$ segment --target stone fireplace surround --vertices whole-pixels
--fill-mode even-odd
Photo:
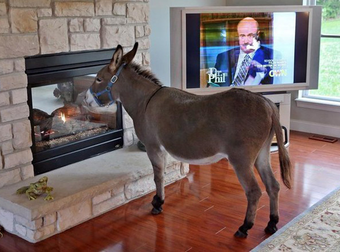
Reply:
[[[46,174],[49,178],[49,183],[54,187],[55,201],[46,203],[41,197],[34,201],[29,201],[22,195],[15,195],[15,190],[24,185],[37,181],[38,177],[34,178],[31,147],[32,143],[27,100],[27,77],[25,73],[25,57],[40,54],[113,48],[120,44],[129,51],[135,41],[139,41],[139,50],[135,60],[144,66],[149,67],[149,40],[150,28],[148,24],[149,14],[149,4],[147,0],[0,0],[0,169],[0,223],[7,231],[32,242],[36,242],[56,234],[154,190],[151,165],[145,154],[134,149],[137,140],[130,117],[124,113],[123,120],[125,148],[77,163]],[[166,171],[166,182],[170,183],[184,177],[188,170],[188,165],[169,159]]]

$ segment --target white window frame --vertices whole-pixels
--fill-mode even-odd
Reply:
[[[309,90],[302,90],[304,91],[299,91],[298,96],[297,100],[296,98],[297,106],[300,107],[313,109],[322,110],[336,112],[340,112],[340,98],[334,97],[311,95],[309,94]],[[327,35],[321,34],[321,39],[322,37],[329,38],[338,38],[340,42],[340,35]],[[311,5],[315,5],[317,1],[309,0],[305,1],[304,0],[304,4]]]

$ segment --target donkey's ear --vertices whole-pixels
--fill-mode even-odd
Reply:
[[[137,41],[134,45],[133,49],[129,52],[124,55],[123,57],[123,61],[125,64],[129,64],[132,61],[136,54],[138,47],[138,43]]]
[[[121,45],[119,45],[117,46],[110,63],[109,65],[109,69],[112,74],[113,72],[121,63],[123,56],[123,49]]]

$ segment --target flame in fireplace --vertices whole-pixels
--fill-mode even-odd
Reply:
[[[65,114],[61,113],[60,117],[63,122],[65,123],[66,122],[66,118]]]

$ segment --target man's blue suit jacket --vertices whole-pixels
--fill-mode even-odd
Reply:
[[[240,52],[240,47],[236,47],[232,49],[224,52],[217,55],[215,66],[216,69],[228,74],[225,83],[218,83],[222,86],[230,86],[235,76],[236,69],[239,56]],[[268,65],[268,63],[266,60],[270,60],[273,59],[273,50],[269,48],[264,46],[260,46],[260,48],[256,50],[253,60],[255,60],[262,65]],[[269,77],[269,71],[272,69],[268,66],[266,68],[267,70],[264,77],[261,82],[261,84],[273,84],[273,77]],[[256,73],[256,69],[249,69],[248,74],[249,74],[255,77]]]

